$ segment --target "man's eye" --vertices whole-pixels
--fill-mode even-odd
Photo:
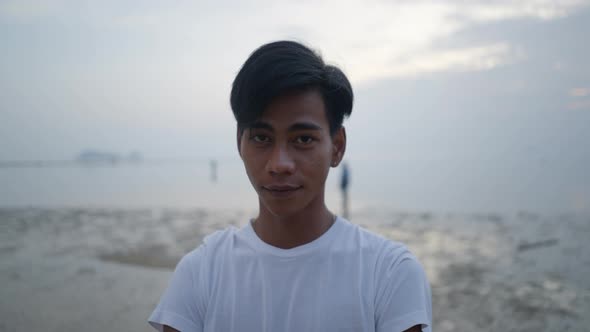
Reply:
[[[312,143],[314,140],[314,138],[310,136],[300,136],[296,138],[296,143],[301,144],[307,145],[308,144]]]
[[[268,136],[262,135],[254,135],[250,138],[254,141],[260,143],[265,143],[270,141],[270,138]]]

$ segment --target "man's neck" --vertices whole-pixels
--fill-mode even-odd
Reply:
[[[290,249],[313,241],[321,236],[331,227],[335,220],[335,216],[327,209],[323,201],[317,207],[312,206],[296,214],[285,216],[278,216],[274,215],[260,203],[260,213],[253,223],[253,227],[260,239],[273,246],[283,249]]]

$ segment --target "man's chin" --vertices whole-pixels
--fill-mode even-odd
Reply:
[[[261,204],[269,213],[275,217],[282,218],[286,218],[294,215],[301,211],[302,209],[297,202],[289,201],[275,201],[261,200]]]

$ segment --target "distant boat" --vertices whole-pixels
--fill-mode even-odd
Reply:
[[[143,162],[143,157],[140,152],[136,151],[131,151],[128,155],[124,156],[116,153],[96,150],[83,150],[75,159],[75,161],[86,165],[104,164],[108,164],[113,165],[120,163],[139,163]]]
[[[75,160],[80,163],[87,164],[115,164],[121,161],[122,158],[116,153],[106,152],[94,150],[85,150],[78,154]]]
[[[137,151],[133,151],[129,153],[126,159],[128,161],[134,163],[138,163],[143,161],[143,157],[141,153]]]

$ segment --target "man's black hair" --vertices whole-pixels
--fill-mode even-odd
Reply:
[[[351,85],[344,73],[337,67],[325,64],[321,57],[309,48],[299,43],[291,41],[277,41],[262,46],[253,52],[241,68],[233,83],[230,100],[233,113],[237,121],[240,132],[260,118],[269,103],[275,98],[291,92],[312,90],[316,89],[322,94],[330,127],[330,133],[334,134],[342,125],[343,119],[351,115],[353,103],[353,93]]]

